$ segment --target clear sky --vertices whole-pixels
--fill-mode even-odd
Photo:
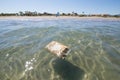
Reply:
[[[43,12],[47,12],[54,13],[58,12],[58,11],[62,13],[62,12],[69,13],[69,12],[71,13],[73,11],[79,13],[85,12],[87,14],[97,14],[95,13],[100,14],[98,13],[102,14],[100,13],[113,14],[120,14],[120,0],[0,0],[0,13],[3,12],[10,12],[8,13],[12,12],[27,11],[32,11]]]

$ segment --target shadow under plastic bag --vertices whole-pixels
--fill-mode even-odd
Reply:
[[[76,66],[66,60],[60,59],[59,58],[55,60],[52,62],[52,65],[54,69],[55,73],[57,73],[62,79],[63,80],[82,80],[85,72],[83,70]]]

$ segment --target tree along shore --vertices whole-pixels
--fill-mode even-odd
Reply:
[[[23,12],[21,11],[17,13],[0,13],[0,16],[56,16],[56,14],[55,13],[51,13],[45,12],[41,13],[34,11],[36,12],[27,11]],[[72,16],[85,17],[113,17],[120,18],[120,14],[113,15],[107,14],[86,14],[82,12],[81,14],[73,12],[71,13],[60,13],[59,16]]]

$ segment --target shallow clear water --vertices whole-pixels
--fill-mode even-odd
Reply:
[[[0,80],[119,80],[120,78],[120,20],[104,19],[61,19],[58,18],[54,19],[17,19],[19,20],[11,19],[1,19],[0,22]],[[70,53],[65,60],[58,59],[57,57],[49,52],[44,48],[50,41],[54,40],[64,44],[70,47],[71,51]]]

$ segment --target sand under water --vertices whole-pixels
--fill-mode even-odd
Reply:
[[[110,19],[98,18],[94,19],[88,18],[81,19],[77,18],[69,18],[71,19],[65,18],[56,18],[52,19],[46,18],[29,19],[25,19],[19,18],[21,19],[0,19],[0,80],[119,80],[120,78],[120,20],[118,19]],[[53,41],[53,40],[57,41],[66,45],[70,47],[71,51],[65,60],[59,59],[44,48],[49,42]]]

